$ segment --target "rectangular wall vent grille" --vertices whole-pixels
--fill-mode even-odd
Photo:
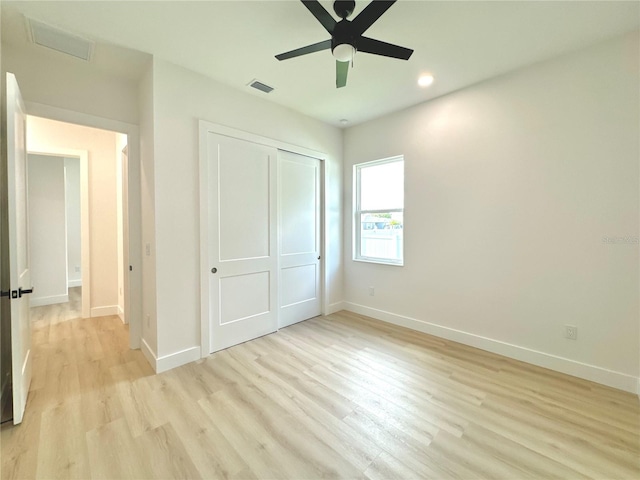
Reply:
[[[265,93],[269,93],[275,89],[257,80],[252,80],[248,85]]]
[[[78,36],[69,33],[54,27],[29,19],[28,20],[29,29],[33,43],[61,52],[86,61],[90,61],[93,51],[94,43]]]

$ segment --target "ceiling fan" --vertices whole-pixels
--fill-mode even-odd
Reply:
[[[351,21],[346,19],[353,13],[355,6],[355,1],[335,1],[333,7],[335,12],[342,20],[336,21],[326,9],[316,0],[301,0],[304,5],[322,25],[331,36],[331,39],[296,49],[276,56],[277,60],[284,60],[327,49],[331,49],[333,55],[336,59],[336,88],[344,87],[346,83],[349,64],[353,59],[356,51],[405,60],[409,59],[412,54],[413,50],[363,36],[366,30],[383,14],[394,4],[396,0],[387,1],[377,0],[371,1],[367,7]]]

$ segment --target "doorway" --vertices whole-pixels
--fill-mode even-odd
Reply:
[[[88,127],[93,129],[110,131],[126,135],[127,140],[126,159],[123,158],[124,177],[127,186],[123,191],[123,196],[126,200],[127,207],[123,215],[123,222],[127,222],[125,230],[128,234],[128,241],[124,242],[124,247],[129,261],[123,265],[125,282],[124,294],[125,298],[125,312],[124,316],[129,326],[129,346],[133,349],[140,348],[142,332],[142,267],[140,191],[140,155],[138,127],[135,125],[45,105],[32,103],[28,105],[30,116],[52,121],[63,122],[75,127]],[[117,302],[106,305],[108,312],[117,311]],[[31,143],[30,149],[36,151],[46,149],[41,145]],[[85,316],[104,314],[105,310],[91,311]],[[88,265],[92,262],[83,262],[83,265]],[[33,142],[31,135],[28,141]],[[87,221],[82,225],[88,225]]]
[[[31,297],[31,306],[38,308],[49,305],[69,303],[69,294],[82,292],[82,318],[118,315],[125,322],[123,273],[124,269],[123,208],[128,207],[123,204],[122,151],[127,142],[127,135],[28,115],[27,128],[29,183],[29,219],[31,266],[34,291]],[[61,310],[73,315],[69,304]]]
[[[45,152],[29,151],[27,158],[29,177],[28,185],[31,263],[33,268],[32,279],[35,288],[30,300],[31,308],[35,307],[72,302],[78,317],[87,318],[91,317],[91,273],[89,227],[89,200],[88,151],[50,147]]]
[[[2,150],[2,184],[7,187],[8,195],[2,197],[1,225],[9,227],[1,229],[2,246],[9,246],[5,251],[10,268],[2,268],[2,312],[4,320],[10,302],[11,309],[10,330],[3,330],[2,340],[11,340],[11,348],[4,348],[7,342],[3,342],[2,400],[3,407],[9,390],[6,385],[12,385],[14,424],[21,423],[31,380],[32,359],[29,310],[29,298],[33,292],[29,264],[29,231],[27,213],[27,150],[58,153],[49,148],[39,148],[44,145],[27,145],[27,111],[36,118],[68,123],[77,127],[82,126],[122,132],[132,142],[128,152],[127,177],[128,220],[132,223],[127,230],[130,234],[127,244],[129,256],[128,260],[129,284],[133,291],[129,313],[130,328],[122,331],[130,331],[127,348],[139,348],[141,332],[140,311],[141,302],[140,233],[140,208],[138,127],[132,125],[35,103],[24,105],[14,76],[7,73],[7,108],[2,131],[2,143],[7,146]],[[65,271],[67,290],[74,287]],[[90,307],[87,316],[105,312],[93,312]],[[10,352],[11,362],[3,355]],[[10,379],[5,378],[5,371],[9,371]],[[47,378],[44,371],[38,378]],[[4,301],[4,297],[10,297],[12,302]],[[3,321],[3,327],[9,323]],[[82,264],[89,265],[87,261]]]

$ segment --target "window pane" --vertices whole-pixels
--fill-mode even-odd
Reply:
[[[361,210],[401,209],[404,203],[404,161],[398,161],[384,164],[364,167],[360,167],[361,206]]]
[[[375,258],[398,261],[403,260],[403,213],[399,212],[391,212],[389,213],[367,214],[361,214],[361,257]]]

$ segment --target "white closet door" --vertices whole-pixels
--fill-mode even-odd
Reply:
[[[277,149],[237,139],[209,133],[208,138],[209,253],[210,343],[212,352],[273,332],[277,330],[277,264],[276,183]]]
[[[280,303],[279,328],[317,316],[321,314],[321,292],[320,283],[321,275],[320,228],[321,223],[320,194],[320,161],[316,159],[280,150],[278,167],[279,219],[280,246],[279,257]]]

